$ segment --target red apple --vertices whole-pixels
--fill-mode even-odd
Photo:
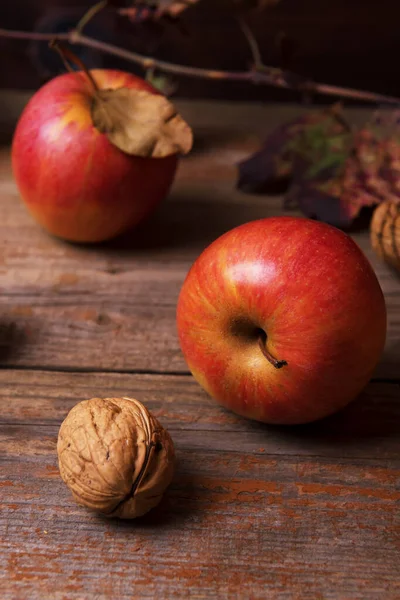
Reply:
[[[130,155],[120,150],[93,126],[91,112],[94,89],[84,72],[64,74],[53,79],[37,91],[27,105],[20,118],[14,136],[12,148],[12,163],[14,176],[22,198],[34,218],[52,234],[71,241],[84,242],[96,242],[111,238],[135,225],[150,213],[167,194],[173,181],[178,161],[177,154],[172,154],[163,158],[149,158]],[[91,74],[100,89],[134,88],[159,93],[147,83],[134,75],[114,70],[92,70]]]
[[[386,311],[384,298],[376,276],[364,254],[349,236],[330,225],[300,217],[275,217],[250,222],[227,232],[206,248],[191,267],[180,293],[177,311],[177,325],[182,350],[192,374],[204,389],[224,406],[245,417],[273,424],[299,424],[313,421],[335,412],[355,398],[368,382],[383,351],[386,334]]]

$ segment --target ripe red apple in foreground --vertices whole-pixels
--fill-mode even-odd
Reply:
[[[224,406],[245,417],[273,424],[299,424],[313,421],[335,412],[355,398],[368,382],[383,351],[386,334],[386,311],[384,298],[376,276],[365,256],[352,239],[340,230],[323,223],[300,217],[273,217],[247,223],[227,232],[206,248],[191,267],[180,293],[177,311],[177,325],[182,350],[192,374],[204,389]]]
[[[118,148],[94,126],[91,112],[95,91],[86,74],[82,71],[62,75],[54,78],[37,91],[27,105],[20,118],[14,136],[12,148],[12,162],[14,177],[24,202],[35,219],[52,234],[71,241],[84,242],[96,242],[111,238],[134,226],[151,212],[167,194],[173,181],[178,161],[178,154],[171,154],[162,158],[145,157],[128,154]],[[158,94],[152,86],[134,75],[114,70],[92,70],[90,73],[99,90],[136,89]]]

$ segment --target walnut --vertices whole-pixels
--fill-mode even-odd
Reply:
[[[60,427],[57,446],[60,474],[78,503],[110,517],[131,518],[141,516],[158,504],[164,491],[171,481],[174,468],[174,449],[172,441],[168,433],[140,402],[131,398],[93,398],[79,403],[72,408]]]
[[[372,217],[370,227],[370,237],[373,248],[379,257],[398,270],[400,270],[400,202],[386,201],[380,204],[375,210]]]

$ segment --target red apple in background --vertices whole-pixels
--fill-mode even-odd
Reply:
[[[127,154],[116,147],[93,124],[91,113],[94,90],[87,77],[83,72],[63,74],[53,79],[36,92],[21,115],[14,136],[12,148],[12,163],[14,176],[22,198],[34,218],[52,234],[71,241],[84,242],[96,242],[111,238],[135,225],[150,213],[167,194],[173,181],[178,161],[177,153],[162,158],[144,157]],[[99,89],[136,88],[157,94],[158,92],[143,80],[131,74],[113,70],[92,70],[91,74]]]
[[[349,236],[330,225],[300,217],[273,217],[244,224],[224,234],[203,251],[190,269],[180,293],[177,310],[177,325],[182,351],[194,377],[206,391],[224,406],[245,417],[273,424],[299,424],[313,421],[333,413],[353,400],[369,381],[384,348],[386,333],[386,311],[384,298],[376,276],[364,254]]]

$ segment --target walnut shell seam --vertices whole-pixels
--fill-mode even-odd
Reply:
[[[61,426],[57,445],[61,477],[68,486],[77,502],[106,516],[114,517],[132,518],[143,514],[157,504],[172,478],[174,463],[174,450],[172,441],[168,433],[139,401],[124,396],[123,398],[94,398],[79,403],[73,407]]]

